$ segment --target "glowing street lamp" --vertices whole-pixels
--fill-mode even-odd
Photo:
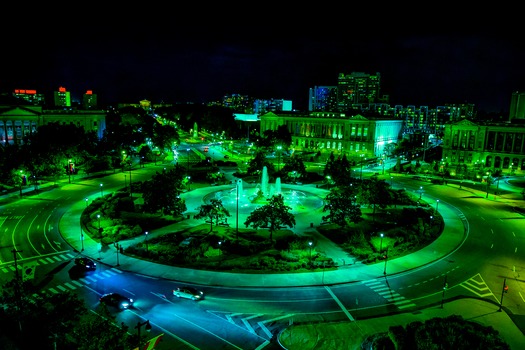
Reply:
[[[278,173],[280,170],[280,166],[281,154],[282,146],[280,145],[277,146],[278,154],[278,171],[277,169]]]
[[[439,200],[438,198],[436,201],[436,210],[435,211],[437,215],[438,210]]]
[[[422,186],[420,186],[420,192],[419,190],[420,194],[419,198],[421,201],[422,195]]]
[[[189,173],[189,161],[190,155],[189,157],[190,152],[190,148],[187,148],[187,170]]]
[[[382,232],[380,235],[380,249],[379,251],[381,254],[382,250],[382,246],[383,238],[384,234]]]
[[[71,161],[72,162],[70,158],[68,161],[68,167],[67,171],[68,169],[69,184],[71,183],[71,163],[72,165]]]
[[[148,231],[146,231],[145,234],[145,240],[146,252],[148,255],[148,243],[147,239],[148,235]]]
[[[309,250],[310,260],[311,262],[312,256],[312,246],[313,242],[311,241],[308,242],[309,246]]]
[[[98,230],[100,234],[101,227],[100,218],[100,214],[97,214],[98,224]]]
[[[100,193],[102,197],[103,195],[103,185],[101,182],[100,187]]]

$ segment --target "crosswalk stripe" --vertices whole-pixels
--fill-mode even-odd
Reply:
[[[49,257],[47,257],[44,259],[51,263],[54,263],[55,261]]]
[[[53,259],[57,261],[57,262],[61,262],[63,260],[61,258],[57,256],[53,256]]]
[[[97,282],[98,280],[97,279],[92,277],[93,276],[86,276],[86,279],[88,279],[93,282]]]
[[[47,265],[48,263],[49,262],[43,259],[38,259],[37,261],[40,263],[38,264]]]
[[[59,293],[56,289],[52,288],[51,288],[48,290],[55,294],[59,294]]]
[[[62,291],[67,291],[67,289],[61,285],[59,285],[56,287]]]
[[[84,278],[80,278],[81,281],[88,285],[92,283]]]
[[[80,287],[81,287],[84,285],[80,283],[74,280],[70,282]]]
[[[75,289],[77,288],[68,282],[64,283],[67,287],[73,290],[77,290]]]

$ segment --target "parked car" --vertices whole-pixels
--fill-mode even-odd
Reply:
[[[204,299],[204,293],[201,291],[193,287],[183,286],[173,289],[173,295],[179,298],[183,298],[190,299],[195,301]]]
[[[132,307],[134,302],[133,299],[127,297],[121,294],[114,292],[110,293],[108,293],[101,296],[99,300],[100,300],[100,302],[113,307],[120,309],[127,309]]]
[[[79,258],[75,258],[75,265],[85,271],[89,271],[96,270],[96,266],[97,266],[96,262],[89,258],[85,257],[81,257]]]

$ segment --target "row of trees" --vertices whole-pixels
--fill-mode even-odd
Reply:
[[[123,350],[135,348],[139,342],[138,335],[128,332],[129,326],[122,324],[118,327],[115,317],[110,313],[105,304],[100,305],[98,313],[91,312],[77,295],[70,292],[66,292],[55,294],[44,294],[39,291],[39,285],[35,286],[30,282],[25,282],[20,278],[15,278],[3,285],[0,296],[0,342],[2,350],[32,349],[38,344],[38,349],[85,350],[93,350],[106,349]],[[140,341],[144,343],[144,336]]]

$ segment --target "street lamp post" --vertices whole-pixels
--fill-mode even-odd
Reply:
[[[391,176],[390,179],[390,184],[392,188],[393,185],[393,176]]]
[[[382,232],[380,235],[380,249],[379,251],[381,254],[382,250],[382,246],[383,238],[384,234]]]
[[[130,183],[129,181],[130,187],[130,198],[133,198],[132,191],[132,174],[131,172],[132,168],[132,164],[130,160],[129,167],[129,173]]]
[[[447,275],[445,275],[444,280],[442,295],[441,306],[441,308],[443,308],[445,293],[445,292],[448,287],[447,279]]]
[[[103,185],[101,182],[100,187],[100,191],[102,197],[103,195]]]
[[[191,185],[190,180],[191,182],[191,177],[189,176],[187,176],[188,191],[191,190]]]
[[[419,190],[420,194],[419,198],[421,201],[422,195],[422,186],[420,186],[420,192]]]
[[[69,159],[68,162],[68,170],[67,168],[69,180],[69,184],[71,184],[71,159]]]
[[[278,154],[278,171],[277,169],[278,173],[280,170],[280,166],[281,154],[282,146],[280,145],[277,146]]]
[[[117,258],[117,262],[116,266],[120,266],[119,261],[119,242],[115,242],[114,245],[114,246],[116,249]]]
[[[313,242],[311,241],[308,242],[309,246],[309,257],[311,263],[312,255],[312,246]]]
[[[187,148],[187,170],[189,173],[189,160],[190,148]]]
[[[437,215],[438,210],[439,200],[438,198],[436,201],[436,208],[435,212]]]
[[[388,248],[387,246],[386,252],[384,258],[385,256],[385,260],[384,271],[383,273],[386,277],[387,271],[386,273],[387,268],[388,252]]]
[[[86,208],[88,207],[88,203],[89,199],[87,197],[85,198]]]
[[[243,180],[242,179],[238,179],[236,185],[236,239],[238,242],[239,226],[239,182]]]
[[[141,337],[141,327],[144,326],[146,331],[149,332],[151,331],[152,327],[149,321],[149,320],[142,322],[138,321],[137,324],[137,326],[135,327],[137,330],[138,344],[138,348],[136,349],[140,349],[142,344]]]
[[[98,228],[99,234],[101,229],[100,218],[100,214],[97,214],[98,224]]]
[[[148,235],[148,231],[146,231],[145,234],[145,240],[146,252],[148,255],[148,243],[147,239]]]
[[[24,177],[23,171],[21,169],[20,171],[20,185],[19,189],[20,191],[20,196],[21,198],[23,194],[22,192],[22,188]]]
[[[486,178],[487,183],[486,194],[486,198],[488,198],[489,192],[489,190],[491,179],[489,181],[490,176],[488,172],[487,175],[487,180]]]

